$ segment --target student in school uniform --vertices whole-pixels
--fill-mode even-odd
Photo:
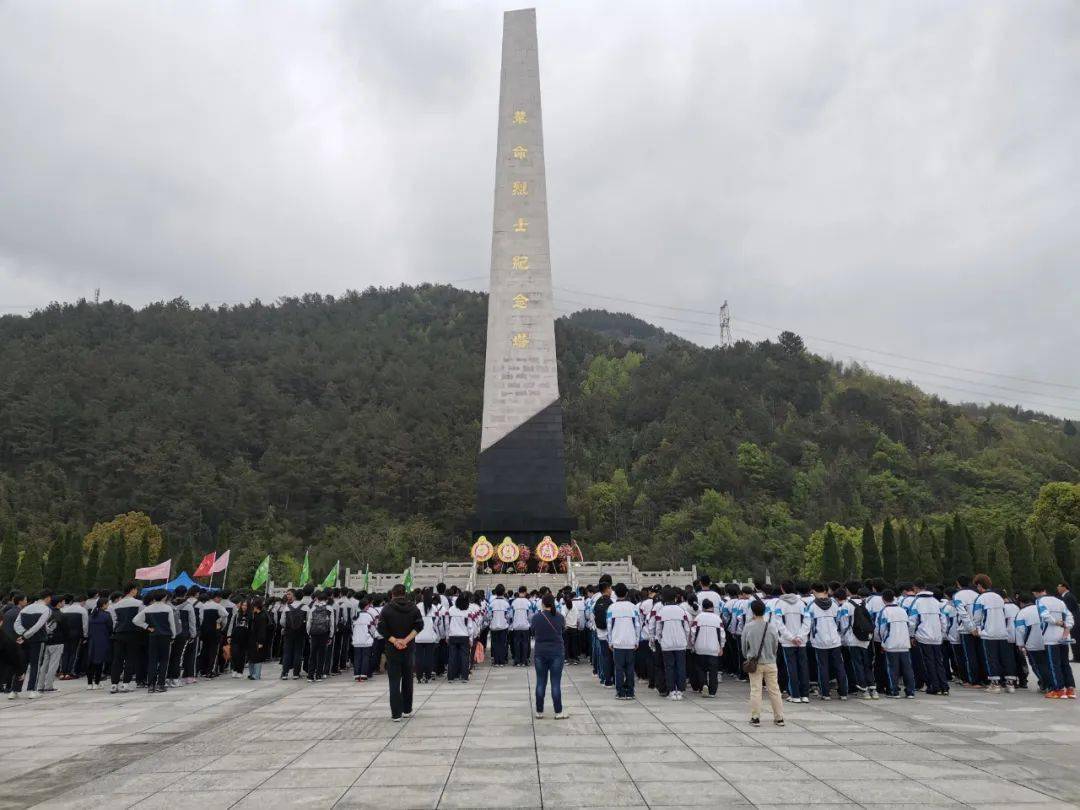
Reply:
[[[27,664],[27,675],[24,682],[23,692],[28,699],[34,699],[40,696],[38,685],[48,635],[47,624],[52,616],[52,591],[42,590],[33,603],[28,604],[19,611],[13,624],[17,642],[22,645]]]
[[[185,657],[194,638],[196,621],[194,610],[187,597],[187,590],[185,586],[179,586],[173,593],[172,605],[177,623],[177,632],[174,638],[170,653],[166,683],[168,687],[176,688],[182,686],[182,678]]]
[[[299,680],[304,658],[304,649],[306,642],[306,613],[298,591],[291,590],[286,592],[282,609],[279,614],[282,642],[281,681],[291,677],[295,680]],[[365,605],[369,603],[365,598]]]
[[[865,610],[864,601],[870,592],[863,586],[857,595],[852,595],[844,588],[839,589],[833,594],[838,603],[838,620],[840,627],[842,649],[846,652],[851,668],[851,678],[860,699],[870,700],[877,699],[876,685],[869,650],[873,634],[872,621]],[[856,633],[856,615],[862,616],[860,623],[861,630]],[[871,623],[868,629],[867,622]]]
[[[958,661],[964,686],[968,688],[985,688],[985,671],[978,636],[973,633],[972,607],[979,595],[977,591],[971,587],[971,580],[965,574],[956,578],[957,589],[953,597],[953,604],[956,609],[959,623],[960,657]]]
[[[372,628],[376,618],[370,609],[371,603],[369,596],[362,596],[359,601],[358,611],[352,623],[351,632],[351,643],[353,650],[353,665],[354,679],[358,682],[368,681],[371,663],[370,658],[374,640],[372,633]]]
[[[910,631],[914,638],[914,643],[919,652],[918,660],[922,671],[922,678],[927,694],[945,696],[949,695],[949,683],[946,675],[943,648],[948,628],[948,621],[944,613],[940,602],[930,590],[917,583],[919,587],[908,609]]]
[[[1069,646],[1072,642],[1071,633],[1074,621],[1072,613],[1058,596],[1048,595],[1044,586],[1040,585],[1032,589],[1038,613],[1047,662],[1047,673],[1049,681],[1049,689],[1044,696],[1051,699],[1076,699],[1075,683],[1069,660]]]
[[[628,599],[628,587],[620,581],[613,589],[617,599],[608,606],[606,618],[607,632],[607,643],[611,650],[614,670],[613,678],[616,691],[616,700],[634,700],[636,679],[634,668],[634,664],[640,637],[640,617],[637,605]]]
[[[508,635],[510,624],[509,617],[511,613],[510,603],[505,597],[505,586],[500,583],[495,586],[489,606],[490,618],[490,629],[492,666],[497,667],[502,667],[506,665],[508,656]]]
[[[61,610],[67,604],[68,596],[62,595],[54,598],[49,620],[46,625],[46,637],[37,687],[37,691],[43,694],[57,692],[54,683],[63,655],[64,641]]]
[[[1036,677],[1039,691],[1044,694],[1050,689],[1050,678],[1038,607],[1032,594],[1023,592],[1018,595],[1018,611],[1014,621],[1015,645],[1022,655],[1026,655],[1029,661],[1031,670]]]
[[[420,612],[424,625],[422,630],[415,637],[415,674],[417,683],[430,683],[434,675],[435,657],[440,636],[438,630],[437,624],[440,620],[441,612],[441,604],[437,601],[434,593],[431,588],[424,588],[421,593],[421,598],[417,606]],[[505,624],[505,614],[503,618]]]
[[[987,689],[988,693],[1014,692],[1016,679],[1015,662],[1009,638],[1009,630],[1004,598],[991,589],[993,584],[987,574],[977,574],[972,582],[978,594],[971,606],[971,634],[979,642],[989,685]]]
[[[510,632],[514,666],[524,667],[529,665],[530,625],[530,620],[534,611],[532,602],[528,597],[526,586],[521,586],[516,597],[511,602],[510,607],[511,611]]]
[[[701,696],[710,698],[715,697],[718,690],[720,655],[725,643],[725,635],[720,614],[716,612],[714,604],[710,598],[703,598],[700,603],[701,609],[692,621],[690,640],[699,672],[699,679],[703,685]]]
[[[773,620],[777,625],[780,642],[781,652],[784,658],[787,680],[788,701],[794,703],[809,703],[809,677],[808,656],[806,647],[810,632],[810,619],[805,606],[792,581],[786,581],[781,584],[781,595],[774,605]]]
[[[580,645],[578,625],[579,621],[579,609],[572,591],[566,589],[563,593],[561,599],[557,601],[557,611],[564,621],[564,657],[567,664],[572,665],[579,663],[578,650]]]
[[[68,595],[61,610],[60,622],[63,641],[63,653],[59,668],[60,680],[70,680],[79,677],[83,657],[81,653],[88,632],[89,614],[83,603]]]
[[[171,644],[178,630],[175,613],[171,604],[166,601],[167,593],[163,588],[152,592],[149,597],[151,601],[132,620],[134,626],[148,634],[148,666],[146,680],[148,694],[161,693],[166,691],[165,685]]]
[[[888,588],[881,594],[883,605],[878,618],[882,647],[886,657],[885,664],[888,681],[888,697],[899,698],[899,680],[903,680],[906,698],[914,698],[916,693],[914,673],[910,654],[911,642],[909,627],[909,617],[906,610],[896,604],[894,592]]]
[[[327,657],[330,653],[336,623],[325,592],[320,591],[314,594],[314,600],[307,614],[306,630],[308,635],[310,654],[309,658],[308,683],[319,683],[323,681]]]
[[[614,661],[611,647],[609,643],[607,621],[607,611],[613,602],[613,590],[610,580],[600,579],[598,590],[598,595],[594,603],[593,610],[596,645],[597,667],[596,671],[601,684],[607,688],[614,688]]]
[[[468,597],[460,594],[448,613],[447,635],[448,647],[447,683],[467,682],[469,677],[469,667],[468,660],[474,625]]]
[[[688,644],[690,623],[687,613],[678,603],[676,592],[670,587],[663,590],[663,605],[656,615],[655,635],[657,643],[662,651],[666,681],[669,699],[678,701],[683,699],[686,677],[686,652]]]
[[[825,584],[815,583],[810,587],[815,597],[806,609],[810,626],[808,639],[815,658],[820,700],[830,700],[831,679],[835,678],[837,682],[839,700],[847,700],[848,690],[848,680],[840,648],[841,642],[839,607],[835,600],[829,596]]]

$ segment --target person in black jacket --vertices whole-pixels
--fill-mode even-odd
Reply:
[[[249,615],[250,615],[246,654],[249,670],[248,678],[252,680],[261,680],[261,665],[267,660],[270,650],[272,635],[270,618],[265,610],[262,598],[256,597],[249,602]]]
[[[144,607],[142,600],[137,597],[138,589],[137,583],[130,581],[126,585],[123,597],[111,605],[109,609],[113,619],[114,638],[112,648],[111,681],[110,693],[124,692],[132,690],[131,682],[134,676],[145,667],[140,655],[140,651],[146,649],[145,645],[140,645],[140,632],[133,622],[134,618]]]
[[[404,585],[396,584],[391,591],[391,598],[381,611],[377,628],[379,633],[386,641],[385,653],[387,674],[389,681],[389,696],[392,719],[395,723],[412,716],[413,692],[413,642],[416,636],[424,627],[423,619],[417,606],[407,598]]]
[[[167,592],[162,589],[152,592],[148,597],[149,603],[133,619],[133,625],[146,633],[148,664],[146,683],[149,694],[166,692],[165,684],[172,642],[179,630],[177,619],[172,606],[166,600]]]

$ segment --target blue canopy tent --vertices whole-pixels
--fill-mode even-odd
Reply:
[[[214,587],[208,588],[195,582],[185,571],[170,581],[164,584],[158,584],[145,587],[141,590],[142,595],[154,591],[164,589],[170,593],[182,586],[190,590],[194,586],[213,592],[220,590]]]

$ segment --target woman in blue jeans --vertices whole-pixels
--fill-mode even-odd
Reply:
[[[564,618],[555,611],[555,599],[549,592],[542,597],[542,609],[531,618],[531,632],[535,640],[534,653],[534,664],[536,675],[536,718],[544,718],[544,700],[549,676],[551,683],[551,695],[555,713],[555,719],[562,719],[567,716],[563,711],[561,695],[561,678],[565,660],[563,637],[565,626]]]

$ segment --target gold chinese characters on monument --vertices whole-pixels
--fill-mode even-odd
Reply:
[[[527,348],[530,342],[529,335],[523,332],[518,332],[511,337],[511,342],[514,347],[520,349]]]
[[[516,221],[514,225],[514,231],[520,233],[527,232],[528,227],[528,223],[525,218],[519,217]]]
[[[513,308],[522,310],[526,309],[530,298],[520,293],[513,298]]]
[[[524,160],[528,155],[528,150],[524,145],[518,145],[513,148],[512,152],[515,159]]]
[[[512,120],[514,124],[523,124],[527,123],[527,116],[525,110],[515,110],[513,114]]]
[[[512,268],[515,270],[529,270],[529,257],[526,255],[516,255],[512,257]]]

